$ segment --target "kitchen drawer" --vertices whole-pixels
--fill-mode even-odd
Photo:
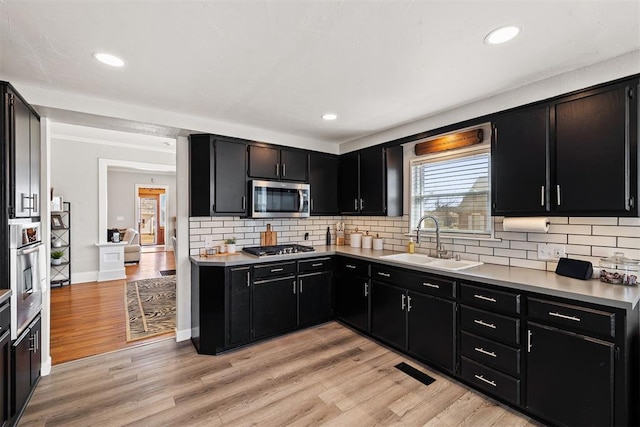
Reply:
[[[254,266],[254,280],[264,279],[266,278],[283,276],[292,275],[296,274],[296,261],[291,261],[289,262],[282,262],[276,263],[262,264]]]
[[[3,335],[5,331],[9,330],[10,328],[11,314],[10,305],[8,302],[0,307],[0,335]]]
[[[534,319],[548,324],[552,324],[578,331],[594,334],[605,337],[615,338],[615,313],[593,309],[589,308],[542,300],[534,298],[528,298],[528,315],[530,319]]]
[[[515,314],[520,313],[520,304],[521,298],[520,294],[495,290],[483,287],[476,286],[466,283],[461,283],[460,288],[460,296],[461,302],[478,307]]]
[[[371,279],[386,282],[390,282],[397,285],[404,285],[407,281],[411,273],[406,270],[396,269],[385,265],[375,264],[371,264]]]
[[[461,306],[461,325],[462,329],[476,333],[484,337],[492,338],[507,344],[517,345],[520,341],[520,323],[519,319],[509,317],[466,306]]]
[[[451,299],[455,298],[456,294],[456,281],[452,279],[444,278],[436,276],[420,274],[412,274],[404,285],[409,289],[418,292]]]
[[[360,276],[369,277],[369,264],[368,262],[352,258],[338,258],[338,265],[340,269],[341,269]]]
[[[521,356],[521,349],[510,347],[482,337],[462,331],[461,336],[461,355],[514,376],[520,376]]]
[[[499,372],[475,362],[465,357],[461,357],[461,367],[460,374],[462,378],[479,388],[513,403],[520,404],[520,380]]]
[[[322,258],[316,258],[308,260],[302,260],[298,262],[298,269],[299,273],[303,273],[323,271],[330,271],[333,267],[333,263],[331,257],[324,257]]]

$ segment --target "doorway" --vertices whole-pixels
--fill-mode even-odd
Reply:
[[[140,246],[145,247],[164,246],[168,238],[167,234],[168,230],[167,222],[168,196],[168,187],[160,185],[136,184],[136,213],[137,225],[140,238]]]

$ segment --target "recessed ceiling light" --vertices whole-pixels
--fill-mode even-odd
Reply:
[[[326,113],[321,116],[323,120],[329,121],[336,120],[338,116],[334,113]]]
[[[516,26],[505,26],[496,29],[490,32],[485,38],[485,43],[490,44],[499,44],[504,43],[516,37],[520,33],[520,28]]]
[[[107,65],[115,67],[120,67],[124,66],[125,62],[120,58],[116,56],[106,53],[99,52],[95,52],[93,55],[95,59]]]

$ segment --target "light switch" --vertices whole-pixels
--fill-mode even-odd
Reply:
[[[117,216],[116,219],[118,221],[124,221],[124,216]]]

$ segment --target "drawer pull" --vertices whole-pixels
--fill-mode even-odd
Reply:
[[[474,375],[474,377],[494,387],[496,387],[497,386],[495,382],[490,380],[485,379],[482,375]]]
[[[344,266],[347,268],[352,269],[356,269],[356,267],[357,266],[348,264]]]
[[[441,287],[437,284],[433,284],[428,282],[424,282],[423,285],[424,286],[430,287],[433,288],[438,289]]]
[[[556,312],[549,312],[550,317],[551,316],[574,321],[579,322],[581,321],[580,318],[573,316],[564,315]]]
[[[484,322],[484,321],[475,319],[477,320],[474,320],[474,323],[479,324],[479,325],[493,329],[496,329],[496,326],[493,324]]]
[[[273,268],[275,269],[271,269],[270,272],[274,273],[275,272],[279,272],[283,271],[283,268]]]
[[[315,263],[310,266],[314,267],[318,267],[323,266],[323,263]]]
[[[474,294],[474,297],[478,299],[494,303],[498,302],[497,301],[495,298],[489,297],[484,296],[479,294]]]
[[[478,352],[492,357],[497,358],[497,355],[493,352],[492,352],[485,350],[482,348],[477,348],[477,347],[473,349]]]
[[[366,282],[364,285],[364,296],[367,297],[368,297],[368,285]]]
[[[391,278],[391,274],[388,273],[378,272],[378,275],[389,278],[390,276]]]

